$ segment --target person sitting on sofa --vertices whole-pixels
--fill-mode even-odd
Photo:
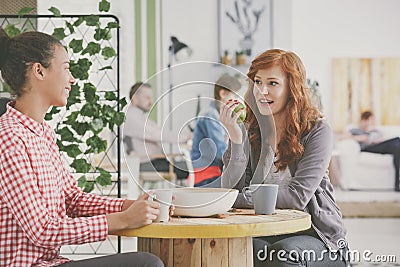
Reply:
[[[374,114],[370,111],[366,111],[361,114],[360,119],[359,127],[357,128],[350,129],[350,134],[351,138],[357,141],[360,145],[361,151],[366,152],[376,153],[383,154],[393,154],[393,162],[395,169],[395,191],[400,191],[399,182],[399,173],[400,151],[400,138],[398,137],[386,140],[383,139],[383,134],[379,130],[374,127]]]

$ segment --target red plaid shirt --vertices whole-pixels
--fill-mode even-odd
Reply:
[[[107,235],[108,229],[105,214],[113,212],[121,211],[123,200],[108,198],[82,192],[77,186],[75,179],[66,170],[60,156],[53,131],[47,123],[39,123],[16,110],[9,104],[7,108],[7,113],[0,118],[0,258],[0,266],[56,266],[71,260],[59,256],[61,245],[79,244],[104,240]]]

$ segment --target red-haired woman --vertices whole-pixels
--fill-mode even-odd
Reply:
[[[248,73],[249,86],[245,96],[247,116],[244,125],[236,122],[242,112],[232,113],[238,103],[232,101],[221,107],[220,118],[229,133],[230,145],[224,156],[224,170],[221,181],[222,187],[242,189],[250,184],[271,183],[279,185],[276,207],[283,209],[294,209],[308,212],[312,218],[312,228],[302,232],[278,236],[253,238],[255,267],[273,263],[272,266],[321,266],[346,266],[346,260],[343,254],[348,249],[345,240],[346,231],[342,222],[341,213],[333,198],[333,188],[329,180],[327,169],[331,157],[332,141],[332,133],[330,127],[316,107],[312,103],[307,91],[305,69],[301,60],[295,53],[278,49],[271,49],[261,54],[253,60]],[[253,206],[240,193],[235,203],[235,207],[249,207]]]

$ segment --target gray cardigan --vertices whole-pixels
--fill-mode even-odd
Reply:
[[[304,211],[310,214],[312,219],[312,227],[317,233],[330,250],[338,250],[338,241],[345,238],[346,230],[343,224],[341,213],[333,197],[333,187],[330,183],[327,170],[331,156],[332,144],[332,132],[330,127],[326,121],[321,119],[314,125],[310,131],[301,141],[304,148],[304,153],[300,160],[289,166],[289,168],[292,178],[291,182],[286,186],[280,186],[278,194],[276,208],[281,209],[292,209]],[[265,173],[260,174],[260,170],[269,170],[275,155],[266,155],[264,160],[260,161],[260,165],[257,169],[252,157],[255,153],[249,153],[251,149],[249,143],[244,127],[242,127],[244,140],[243,144],[238,144],[230,143],[227,150],[224,155],[223,159],[225,167],[221,179],[221,185],[225,188],[235,188],[240,191],[251,183],[259,183],[260,177],[265,177]],[[233,207],[242,208],[246,208],[253,207],[243,197],[242,193],[240,193]]]

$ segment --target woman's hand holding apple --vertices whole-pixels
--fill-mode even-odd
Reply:
[[[237,100],[229,100],[226,104],[222,104],[220,110],[220,120],[226,128],[228,132],[228,135],[232,143],[241,144],[243,140],[241,130],[239,124],[244,121],[246,114],[244,105]]]

